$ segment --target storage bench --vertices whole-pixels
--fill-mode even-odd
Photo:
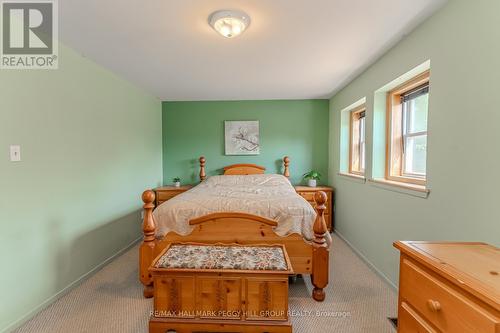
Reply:
[[[251,245],[174,243],[167,247],[153,262],[149,270],[154,282],[154,310],[149,323],[149,333],[163,333],[169,331],[180,333],[193,332],[291,332],[292,328],[288,317],[288,276],[293,273],[284,245]]]

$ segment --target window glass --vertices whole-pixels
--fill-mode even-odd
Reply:
[[[404,154],[403,171],[403,175],[421,177],[426,176],[426,161],[427,139],[427,126],[428,104],[428,91],[413,98],[407,99],[403,103],[403,150]],[[405,100],[405,95],[402,99]]]
[[[360,167],[361,171],[364,171],[365,169],[365,119],[364,115],[361,119],[360,117]]]
[[[349,172],[360,175],[364,175],[365,165],[365,108],[363,104],[362,106],[357,108],[352,111],[350,115],[351,119],[350,136],[350,142],[351,140],[349,156],[350,160]]]
[[[417,136],[411,136],[406,138],[405,151],[404,174],[422,175],[426,175],[426,157],[427,139],[427,135],[421,135]]]
[[[408,124],[407,129],[408,133],[415,133],[425,131],[427,131],[428,102],[428,94],[425,94],[409,101],[405,102],[406,106],[405,109],[409,111],[407,111]]]

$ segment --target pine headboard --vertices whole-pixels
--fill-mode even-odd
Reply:
[[[233,164],[223,168],[224,172],[223,175],[243,175],[264,174],[266,168],[255,164]],[[200,182],[206,179],[205,165],[206,161],[205,157],[199,157],[200,167]],[[289,173],[289,168],[290,160],[288,156],[283,157],[284,170],[283,175],[288,178],[290,174]]]

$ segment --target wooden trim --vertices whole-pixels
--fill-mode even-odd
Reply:
[[[244,333],[264,332],[275,333],[292,333],[292,326],[289,319],[277,321],[251,320],[241,321],[243,320],[223,319],[197,319],[195,323],[193,323],[192,319],[172,318],[162,318],[152,316],[149,320],[149,332],[152,333],[177,332],[208,332],[231,333],[235,332]]]
[[[139,250],[139,279],[144,286],[143,297],[153,297],[153,281],[151,276],[148,272],[147,269],[154,258],[156,247],[156,225],[152,213],[155,206],[154,204],[155,200],[155,192],[151,190],[145,190],[142,195],[142,199],[144,203],[143,207],[144,209],[144,215],[142,227],[144,238]]]
[[[206,160],[204,156],[202,156],[199,158],[200,166],[200,172],[199,174],[200,178],[200,182],[204,181],[206,178],[205,166]]]
[[[243,175],[262,174],[265,172],[266,168],[255,164],[232,164],[234,165],[230,165],[223,168],[224,172],[223,174],[226,175]]]
[[[392,128],[391,128],[390,124],[392,120],[391,116],[392,114],[392,100],[389,91],[386,96],[386,111],[385,136],[386,134],[385,141],[385,173],[384,175],[387,180],[390,175],[390,164],[392,160],[391,157],[391,132]]]
[[[341,176],[354,178],[360,180],[366,180],[366,177],[363,175],[365,174],[361,175],[350,173],[344,173],[340,172],[336,174],[340,176]]]
[[[366,112],[366,104],[363,104],[349,111],[350,112],[349,133],[349,162],[348,160],[349,168],[349,173],[351,174],[364,175],[364,171],[361,171],[361,159],[359,143],[359,133],[360,119],[359,115],[363,112]],[[357,134],[354,130],[355,126],[357,130]],[[354,142],[358,140],[358,143]],[[355,145],[357,147],[355,150]]]
[[[333,192],[334,190],[334,188],[329,186],[323,185],[319,185],[315,187],[311,187],[302,185],[295,185],[294,187],[297,192],[316,192],[320,191],[329,192]]]
[[[430,70],[428,70],[407,81],[387,92],[386,119],[386,155],[385,178],[390,181],[426,186],[426,178],[420,178],[404,176],[403,171],[404,152],[403,151],[402,108],[400,99],[401,95],[429,81],[430,79]]]
[[[158,206],[164,202],[169,200],[180,194],[185,192],[193,188],[193,185],[184,185],[179,187],[171,186],[165,186],[159,187],[153,190],[155,193],[156,200],[155,201],[155,206]]]
[[[386,127],[387,131],[386,136],[386,178],[388,179],[393,175],[401,175],[402,171],[403,148],[402,131],[402,109],[399,97],[391,92],[387,93],[387,110]]]
[[[161,186],[154,189],[152,190],[155,192],[161,191],[168,192],[184,192],[192,188],[193,188],[194,185],[182,185],[178,187],[177,187],[173,185],[164,185],[166,186]]]
[[[284,167],[284,171],[283,175],[288,178],[290,177],[290,173],[289,169],[290,159],[288,156],[285,156],[283,159]]]
[[[372,179],[374,178],[368,180],[371,182],[400,188],[407,189],[424,193],[430,193],[430,190],[426,188],[423,186],[414,184],[398,182],[384,179]]]
[[[241,164],[235,164],[224,167],[223,170],[225,171],[236,168],[245,167],[250,167],[255,168],[262,171],[265,171],[266,169],[265,167],[254,164],[247,164],[243,163]]]
[[[389,93],[394,94],[401,95],[415,88],[428,82],[429,82],[430,76],[430,70],[427,70],[422,73],[409,80],[390,90]]]
[[[352,173],[353,167],[353,144],[354,146],[353,137],[353,129],[354,123],[352,110],[349,114],[349,150],[348,169],[349,173],[353,174]]]
[[[313,265],[312,270],[311,281],[314,287],[312,295],[314,300],[319,301],[323,301],[325,298],[325,289],[328,283],[329,268],[329,248],[325,236],[328,231],[324,217],[325,205],[327,201],[327,194],[322,191],[315,192],[314,199],[316,204],[315,207],[317,214],[313,227],[314,236],[313,243],[313,254],[312,263]]]
[[[388,175],[387,180],[394,182],[407,184],[411,184],[425,187],[426,183],[426,180],[422,179],[409,177],[401,176],[389,176]]]
[[[190,220],[189,223],[191,225],[195,225],[203,223],[209,221],[220,219],[235,218],[239,218],[243,219],[250,220],[266,224],[272,226],[277,226],[278,224],[277,222],[263,217],[246,213],[232,212],[223,212],[219,213],[214,213],[206,215]]]
[[[358,114],[364,111],[366,111],[366,103],[364,103],[360,105],[353,108],[349,111],[351,114],[354,113]]]

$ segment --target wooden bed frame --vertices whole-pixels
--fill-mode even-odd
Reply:
[[[324,289],[328,283],[329,261],[329,248],[326,237],[327,227],[323,215],[327,198],[326,194],[320,191],[315,194],[317,216],[313,226],[314,238],[312,242],[307,242],[300,234],[294,234],[284,237],[279,236],[272,230],[278,222],[259,216],[250,214],[234,212],[214,213],[194,219],[188,222],[195,227],[190,235],[182,236],[174,232],[170,232],[161,238],[157,238],[156,231],[156,224],[152,213],[155,207],[155,192],[147,189],[142,195],[144,212],[143,229],[144,238],[140,247],[139,268],[140,280],[144,286],[144,297],[153,297],[153,281],[148,269],[157,255],[170,244],[174,242],[192,242],[213,244],[218,243],[261,244],[283,244],[286,248],[295,274],[309,274],[314,287],[312,297],[317,301],[323,301],[325,297]],[[266,168],[253,164],[237,164],[224,167],[224,175],[240,175],[263,174]],[[206,178],[205,167],[206,159],[200,156],[200,180],[204,182]],[[284,156],[284,175],[289,178],[289,158]]]

